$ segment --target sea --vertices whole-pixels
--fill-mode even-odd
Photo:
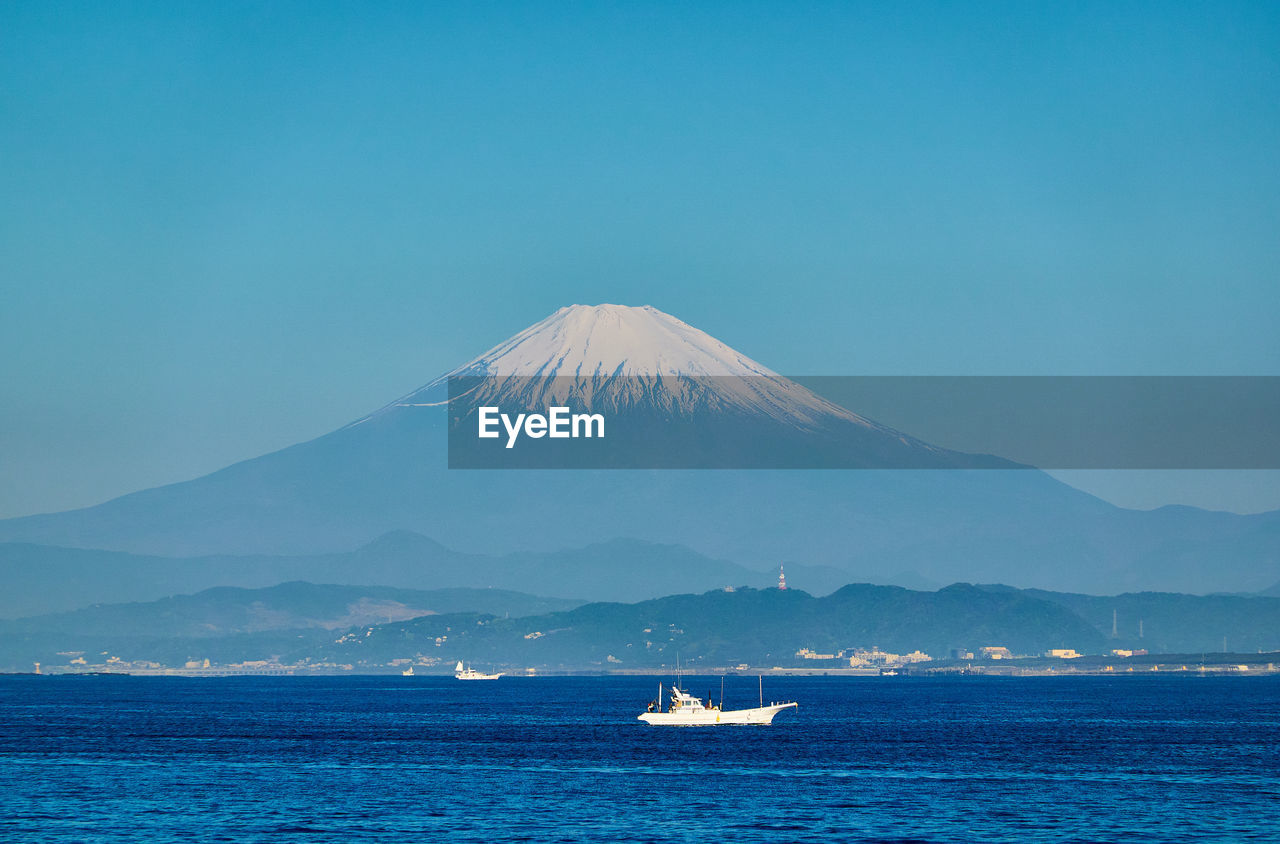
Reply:
[[[0,676],[0,841],[11,842],[505,842],[1010,841],[1280,841],[1280,677],[1123,676],[1109,677],[763,678],[764,700],[798,700],[769,727],[652,728],[636,720],[666,678],[629,676],[506,678],[490,682],[459,682],[450,677],[320,677],[140,678],[121,676]],[[726,709],[754,706],[760,694],[756,676],[728,676],[723,684]],[[721,677],[685,677],[689,692],[721,698]]]

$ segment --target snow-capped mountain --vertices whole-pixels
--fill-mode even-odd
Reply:
[[[999,461],[943,450],[838,406],[688,324],[651,306],[606,305],[565,307],[477,357],[354,424],[358,425],[407,414],[432,413],[449,403],[452,430],[469,429],[478,406],[495,406],[536,413],[555,405],[608,414],[627,423],[588,453],[571,445],[542,441],[537,453],[487,450],[476,440],[450,437],[451,466],[495,467],[725,468],[918,467],[992,466]]]
[[[836,406],[700,331],[653,308],[602,305],[566,307],[426,386],[337,431],[187,482],[146,490],[81,510],[0,521],[0,540],[180,556],[204,554],[319,554],[350,550],[391,531],[412,530],[464,552],[496,553],[557,550],[626,537],[684,545],[706,555],[764,569],[783,561],[842,568],[855,578],[882,580],[907,571],[939,583],[965,580],[1088,592],[1160,589],[1175,591],[1254,591],[1280,580],[1280,513],[1245,517],[1176,507],[1150,512],[1123,510],[1073,489],[1038,471],[656,471],[650,470],[485,472],[448,469],[448,377],[476,377],[498,392],[517,383],[528,389],[577,390],[579,400],[706,420],[733,416],[764,421],[749,433],[850,466],[975,467],[994,463],[930,446]],[[558,584],[544,593],[574,595],[573,584]],[[701,448],[707,438],[692,437],[685,442]]]
[[[904,436],[828,401],[740,353],[702,331],[655,308],[606,304],[566,306],[489,350],[355,424],[400,408],[438,407],[447,401],[449,378],[484,379],[475,384],[476,394],[469,396],[469,404],[517,404],[534,408],[570,401],[585,409],[612,410],[641,407],[673,414],[734,411],[769,418],[803,428],[816,428],[837,419],[897,436]]]
[[[753,376],[776,377],[774,372],[691,325],[648,305],[637,307],[608,304],[592,306],[578,305],[566,306],[445,375],[590,376]]]

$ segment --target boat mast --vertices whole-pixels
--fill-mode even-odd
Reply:
[[[758,675],[759,689],[759,704],[762,709],[763,707],[762,681],[762,675]]]

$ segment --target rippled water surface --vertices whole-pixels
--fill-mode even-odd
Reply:
[[[659,728],[634,719],[656,692],[656,678],[517,678],[481,683],[399,676],[382,678],[254,678],[0,677],[0,841],[28,841],[659,841],[1280,840],[1280,679],[1175,677],[1049,678],[766,678],[765,697],[800,701],[771,727]],[[756,679],[731,676],[726,685],[729,707],[755,704]],[[719,693],[719,678],[696,678],[687,683],[695,694]]]

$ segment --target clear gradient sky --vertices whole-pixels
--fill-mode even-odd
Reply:
[[[691,4],[33,3],[0,4],[0,517],[67,508],[199,474],[324,433],[427,381],[567,303],[651,304],[694,324],[780,372],[811,374],[1280,374],[1280,5],[1272,3],[695,3]],[[1147,506],[1176,500],[1245,510],[1280,507],[1276,474],[1160,475],[1092,480],[1117,502]]]

